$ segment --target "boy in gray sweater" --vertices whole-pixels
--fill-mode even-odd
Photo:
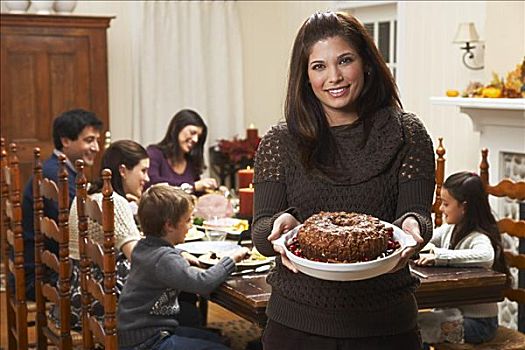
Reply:
[[[132,253],[132,263],[130,273],[119,300],[118,311],[118,333],[120,349],[146,349],[157,350],[178,349],[193,350],[216,349],[228,349],[219,343],[219,335],[200,329],[179,326],[174,316],[179,312],[178,294],[183,291],[207,296],[226,279],[235,270],[235,262],[241,261],[248,252],[248,248],[240,248],[227,257],[222,258],[216,265],[206,270],[202,270],[191,266],[187,259],[181,255],[182,251],[173,245],[184,242],[185,235],[191,226],[191,217],[193,209],[193,201],[190,195],[179,189],[166,185],[154,185],[143,194],[139,205],[138,216],[141,227],[146,237],[138,242]],[[194,264],[198,261],[189,259]]]

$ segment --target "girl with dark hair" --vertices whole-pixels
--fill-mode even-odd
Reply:
[[[337,282],[317,279],[298,272],[279,246],[273,246],[271,242],[312,215],[321,211],[341,211],[365,213],[396,224],[421,244],[430,239],[432,230],[430,211],[434,187],[434,163],[432,143],[424,127],[417,117],[402,110],[394,79],[372,40],[361,23],[353,16],[341,13],[327,12],[313,14],[302,25],[295,39],[291,56],[286,100],[284,110],[286,121],[272,128],[261,141],[255,160],[255,192],[252,237],[258,250],[265,255],[278,255],[276,263],[267,280],[273,289],[266,312],[269,320],[262,338],[265,349],[415,349],[420,349],[421,345],[417,322],[417,305],[413,294],[418,282],[410,273],[406,264],[410,257],[419,247],[404,248],[399,265],[389,273],[362,281]]]
[[[501,236],[498,230],[496,220],[492,214],[487,195],[484,189],[481,179],[477,174],[468,172],[460,172],[449,176],[443,185],[441,192],[442,203],[440,209],[446,218],[447,224],[436,229],[431,240],[432,246],[430,253],[421,255],[415,263],[419,265],[485,267],[507,274],[510,283],[510,272],[505,260],[502,245]],[[461,322],[457,322],[456,334],[463,334],[464,342],[476,344],[491,340],[494,336],[498,325],[498,308],[497,303],[482,304],[459,306],[458,308],[463,318],[461,331]],[[454,332],[454,327],[440,327],[440,318],[428,313],[421,313],[419,322],[429,328],[440,329],[447,329],[449,334]],[[444,331],[441,337],[445,340],[452,340]],[[437,322],[428,322],[434,318]],[[460,336],[456,341],[462,341]],[[429,339],[423,341],[435,341]]]
[[[151,160],[151,165],[149,171],[149,175],[151,180],[150,185],[158,183],[167,183],[174,186],[182,186],[184,184],[190,184],[195,192],[203,192],[208,189],[213,189],[217,188],[216,180],[212,178],[207,178],[199,179],[205,167],[203,154],[205,141],[207,136],[207,127],[200,115],[194,111],[187,109],[183,109],[174,115],[169,124],[165,137],[157,144],[148,146],[147,151]]]
[[[121,140],[112,143],[102,156],[100,172],[104,169],[110,169],[112,173],[112,178],[111,182],[113,187],[115,248],[118,252],[116,261],[117,267],[117,298],[127,278],[130,267],[131,254],[134,247],[141,238],[141,234],[135,222],[133,208],[137,204],[128,202],[127,196],[131,199],[140,198],[145,185],[149,180],[147,171],[149,166],[149,160],[146,150],[139,144],[130,140]],[[81,313],[80,295],[79,240],[77,202],[74,198],[69,214],[69,252],[73,265],[71,281],[71,313],[72,327],[77,328],[81,327],[80,317]],[[91,239],[101,244],[103,243],[104,233],[101,225],[88,219],[88,234]],[[101,206],[102,202],[102,181],[99,177],[88,189],[89,196]],[[94,307],[94,313],[101,317],[102,308]],[[103,278],[102,273],[94,268],[95,277]]]

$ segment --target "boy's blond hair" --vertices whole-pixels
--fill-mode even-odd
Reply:
[[[165,235],[164,228],[164,224],[169,223],[175,225],[179,222],[186,213],[193,210],[194,202],[191,196],[182,190],[166,184],[158,184],[152,186],[142,194],[138,209],[138,218],[142,230],[145,235],[161,237]]]

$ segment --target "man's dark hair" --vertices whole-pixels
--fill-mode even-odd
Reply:
[[[54,145],[56,149],[61,150],[63,149],[61,138],[65,137],[73,141],[78,139],[78,137],[85,127],[90,126],[100,131],[102,128],[102,122],[95,113],[80,109],[73,109],[63,113],[56,118],[53,123],[53,135]]]

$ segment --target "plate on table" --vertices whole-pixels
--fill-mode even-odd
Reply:
[[[386,222],[380,221],[387,227],[392,227],[394,231],[394,239],[399,242],[400,246],[390,255],[370,261],[350,263],[335,263],[319,262],[296,256],[289,250],[287,242],[291,241],[297,234],[302,224],[296,227],[273,242],[284,247],[287,257],[292,261],[299,271],[310,276],[321,279],[336,281],[343,281],[362,280],[372,278],[388,272],[398,263],[402,251],[405,247],[414,246],[417,244],[411,235],[406,233],[396,226]]]
[[[262,255],[254,248],[250,252],[250,256],[247,258],[236,264],[237,270],[253,269],[260,266],[268,264],[274,261],[275,257],[266,257]],[[201,263],[206,266],[212,266],[221,260],[222,257],[226,256],[230,252],[224,252],[220,253],[216,252],[210,252],[202,255],[198,258]]]
[[[197,230],[197,228],[193,227],[186,233],[185,240],[185,242],[187,242],[199,240],[205,237],[205,233],[201,231]]]
[[[177,248],[184,250],[192,254],[197,256],[212,252],[219,253],[227,252],[238,249],[240,246],[233,242],[223,241],[196,241],[192,242],[189,242],[176,245]]]
[[[233,236],[239,236],[241,233],[249,228],[249,224],[248,220],[239,219],[235,218],[231,218],[219,218],[207,220],[203,221],[203,227],[206,229],[214,229],[224,231]]]

